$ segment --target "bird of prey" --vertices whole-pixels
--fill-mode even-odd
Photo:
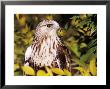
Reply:
[[[65,46],[63,44],[57,34],[57,32],[60,27],[58,23],[56,21],[52,20],[42,20],[44,21],[40,22],[36,28],[36,30],[34,38],[32,43],[27,49],[25,53],[25,61],[24,65],[29,66],[31,66],[36,71],[37,71],[42,68],[46,66],[50,67],[51,68],[58,68],[62,69],[67,68],[65,69],[71,70],[70,61],[70,57],[69,52]]]

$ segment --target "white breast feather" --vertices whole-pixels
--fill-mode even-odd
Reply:
[[[51,66],[52,62],[56,59],[57,60],[56,58],[57,54],[57,48],[60,41],[58,36],[56,35],[58,34],[51,34],[54,35],[50,38],[49,36],[46,40],[43,40],[43,41],[40,48],[37,48],[41,50],[39,51],[40,52],[36,51],[35,55],[32,55],[32,59],[34,60],[34,63],[35,61],[37,66],[42,66],[40,67],[45,66]],[[54,49],[53,46],[53,45],[55,45]],[[48,51],[51,50],[51,52]]]
[[[25,55],[25,61],[27,61],[31,56],[32,50],[30,45],[26,50]],[[25,66],[29,66],[29,65],[28,61],[25,65]]]

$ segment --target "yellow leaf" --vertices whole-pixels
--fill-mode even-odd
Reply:
[[[64,71],[58,68],[51,68],[52,72],[60,75],[65,75],[65,73],[63,72]]]
[[[74,26],[75,21],[76,20],[72,19],[71,24],[72,25]]]
[[[28,39],[22,39],[22,41],[25,42],[23,43],[27,45],[29,43]]]
[[[18,64],[14,64],[14,71],[20,68]]]
[[[76,20],[74,24],[77,25],[80,21],[81,20]]]
[[[37,75],[38,76],[46,76],[46,72],[43,70],[38,70]]]
[[[50,74],[48,73],[46,73],[45,76],[50,76]]]
[[[32,37],[32,33],[30,32],[26,35],[30,38]]]
[[[82,29],[78,29],[78,31],[84,34],[84,31]]]
[[[88,27],[85,27],[83,30],[87,32],[88,31]]]
[[[63,69],[65,74],[65,75],[70,76],[72,76],[71,71],[70,73],[67,69]]]
[[[82,67],[74,67],[73,69],[79,70],[82,75],[84,76],[85,74],[84,73],[85,69]]]
[[[27,23],[25,27],[25,28],[22,29],[22,33],[27,33],[29,30],[28,25],[27,27]]]
[[[91,76],[89,72],[89,68],[86,70],[84,70],[84,76]]]
[[[53,76],[53,74],[51,70],[47,67],[45,67],[45,68],[47,72],[50,76]]]
[[[20,17],[19,19],[19,14],[16,14],[16,17],[19,22]]]
[[[83,20],[87,17],[86,14],[80,14],[80,19]]]
[[[66,31],[61,29],[60,28],[57,32],[58,36],[64,36],[66,33]]]
[[[48,20],[52,20],[53,18],[53,16],[51,15],[47,15],[46,18]]]
[[[90,36],[91,32],[92,31],[86,31],[88,32],[84,35],[89,36]]]
[[[19,19],[19,23],[21,26],[25,25],[26,19],[27,18],[23,17]]]
[[[80,45],[80,49],[81,48],[87,47],[87,44],[85,43],[81,43]]]
[[[87,68],[88,69],[81,67],[74,67],[74,69],[76,69],[80,71],[81,75],[86,76],[90,76],[89,69]]]
[[[28,30],[24,28],[20,30],[22,30],[22,34],[23,32],[25,34]]]
[[[30,38],[28,41],[29,45],[30,43],[30,46],[33,40],[33,38]]]
[[[80,71],[84,71],[85,70],[81,67],[76,67],[72,68]]]
[[[30,75],[35,75],[35,72],[32,67],[27,66],[23,66],[22,69],[25,74]]]
[[[90,61],[89,68],[92,75],[96,76],[97,72],[96,63],[96,59],[94,58],[93,57]]]

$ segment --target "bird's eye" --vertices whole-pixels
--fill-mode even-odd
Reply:
[[[47,27],[50,27],[54,24],[47,24]]]

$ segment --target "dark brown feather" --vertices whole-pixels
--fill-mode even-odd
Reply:
[[[58,52],[57,58],[59,59],[60,63],[61,66],[60,66],[63,70],[65,68],[69,70],[70,72],[71,70],[71,64],[70,66],[71,63],[70,56],[69,52],[70,53],[68,49],[64,46],[61,46],[61,44],[58,48],[57,52]]]

